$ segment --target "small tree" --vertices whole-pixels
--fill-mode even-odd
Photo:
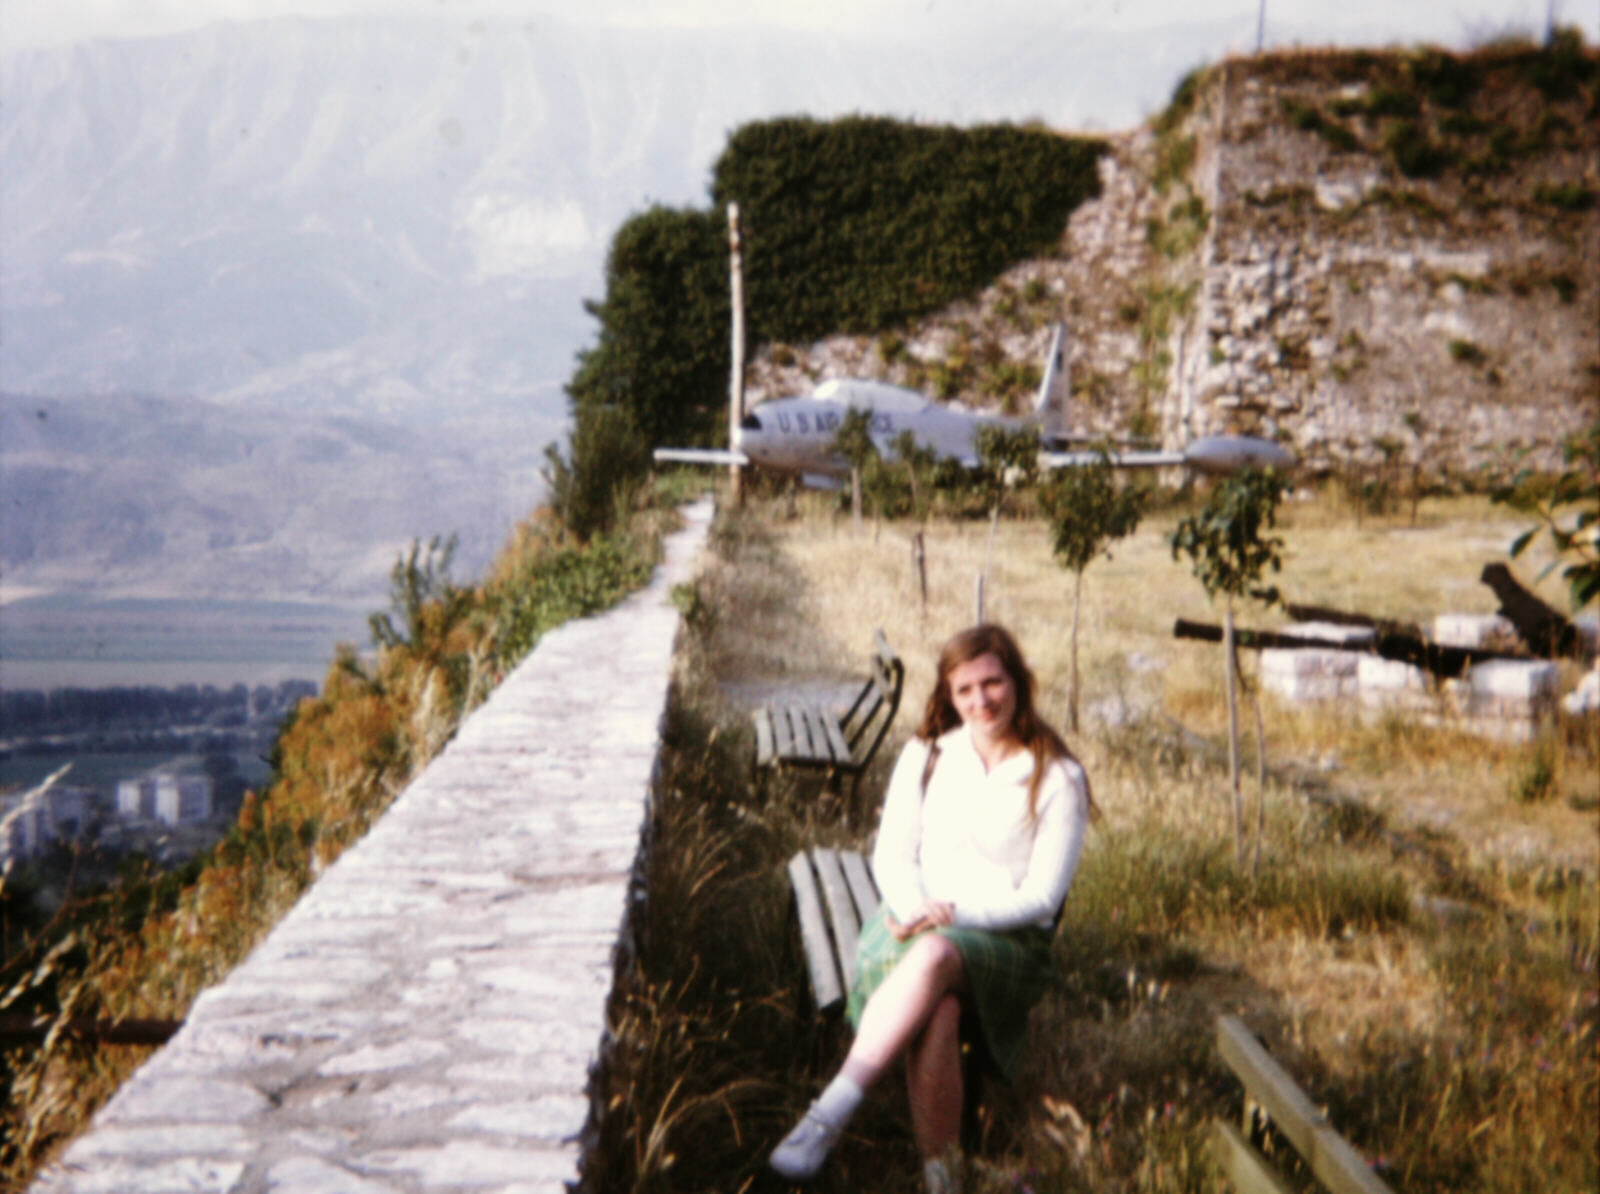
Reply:
[[[905,466],[909,486],[912,517],[919,523],[925,521],[931,509],[933,472],[937,461],[937,454],[932,448],[919,444],[911,430],[903,430],[891,443],[895,460]]]
[[[1118,486],[1107,454],[1103,449],[1100,460],[1086,467],[1062,469],[1041,492],[1041,502],[1050,524],[1054,553],[1062,566],[1074,572],[1074,584],[1069,699],[1069,730],[1075,734],[1079,728],[1079,663],[1078,644],[1083,573],[1100,554],[1110,555],[1109,543],[1133,533],[1142,517],[1149,494],[1144,488]]]
[[[390,573],[390,612],[376,612],[369,616],[369,628],[375,645],[387,649],[406,647],[422,657],[436,658],[445,647],[438,629],[427,616],[428,606],[436,603],[441,607],[443,625],[447,629],[454,626],[470,602],[472,592],[455,587],[450,578],[450,567],[457,544],[456,535],[444,539],[434,535],[425,546],[414,538],[408,553],[397,559]]]
[[[1279,571],[1282,539],[1266,533],[1275,526],[1276,511],[1284,492],[1284,483],[1274,470],[1238,472],[1213,489],[1203,510],[1181,522],[1170,539],[1174,559],[1188,555],[1194,573],[1213,600],[1219,592],[1224,597],[1224,644],[1229,735],[1229,755],[1237,862],[1242,867],[1244,859],[1243,815],[1240,777],[1234,601],[1248,596],[1275,605],[1280,599],[1277,589],[1259,585],[1265,570]],[[1264,798],[1258,813],[1255,865],[1259,865]]]
[[[1512,544],[1509,555],[1515,560],[1543,530],[1548,532],[1556,557],[1540,574],[1535,583],[1559,566],[1567,583],[1572,613],[1576,614],[1600,597],[1600,419],[1584,430],[1567,436],[1562,451],[1567,470],[1551,483],[1524,469],[1510,483],[1493,493],[1493,500],[1539,520],[1539,524],[1519,536]]]
[[[612,528],[620,511],[625,511],[647,479],[650,457],[648,445],[631,412],[620,404],[594,404],[577,407],[567,453],[553,443],[545,447],[545,464],[540,470],[547,487],[547,502],[559,518],[564,532],[583,542]]]
[[[850,466],[852,513],[854,523],[859,529],[862,519],[862,474],[869,460],[878,453],[870,434],[871,413],[865,409],[852,407],[846,413],[832,440],[832,448],[841,455]]]
[[[1000,423],[987,423],[979,426],[975,439],[981,482],[987,494],[990,507],[990,526],[983,569],[980,579],[980,593],[989,573],[998,521],[1005,495],[1009,489],[1031,484],[1038,472],[1039,432],[1034,426],[1013,427]],[[978,610],[978,621],[984,619],[981,598]]]

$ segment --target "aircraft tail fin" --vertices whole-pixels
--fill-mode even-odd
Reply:
[[[1070,369],[1066,354],[1065,325],[1058,322],[1053,329],[1050,347],[1034,407],[1034,415],[1041,420],[1041,431],[1046,438],[1065,438],[1069,431]]]

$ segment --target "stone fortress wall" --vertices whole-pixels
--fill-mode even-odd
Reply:
[[[1299,53],[1226,64],[1210,72],[1191,116],[1173,136],[1194,138],[1189,184],[1211,217],[1192,268],[1197,288],[1192,313],[1173,333],[1176,369],[1162,409],[1164,433],[1236,431],[1286,438],[1311,468],[1335,468],[1346,458],[1381,460],[1381,440],[1435,472],[1503,466],[1523,447],[1545,468],[1558,465],[1561,438],[1600,415],[1600,152],[1588,94],[1551,101],[1511,67],[1484,70],[1480,84],[1466,96],[1424,86],[1428,59],[1396,56],[1376,69],[1371,54]],[[1394,148],[1404,122],[1435,156],[1403,158]],[[1561,187],[1576,187],[1573,206],[1562,205]],[[1513,154],[1502,163],[1491,157],[1496,145]]]

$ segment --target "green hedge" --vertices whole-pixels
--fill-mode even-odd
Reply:
[[[712,194],[717,212],[737,201],[745,233],[747,311],[752,342],[813,340],[835,332],[876,333],[975,293],[1017,261],[1052,251],[1077,205],[1098,193],[1096,162],[1105,144],[1007,124],[964,129],[913,125],[884,118],[853,117],[827,122],[797,117],[750,124],[736,131],[715,167]]]

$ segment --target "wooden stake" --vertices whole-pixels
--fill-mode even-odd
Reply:
[[[732,327],[729,422],[729,447],[734,448],[744,415],[744,395],[743,391],[745,342],[743,287],[742,280],[742,248],[738,205],[731,202],[728,206]],[[743,505],[742,468],[735,464],[730,466],[731,501],[736,508]]]
[[[1233,814],[1236,848],[1236,865],[1243,870],[1245,853],[1239,751],[1239,731],[1237,701],[1236,653],[1232,600],[1230,594],[1225,605],[1224,638],[1227,707],[1229,731],[1229,756]]]

